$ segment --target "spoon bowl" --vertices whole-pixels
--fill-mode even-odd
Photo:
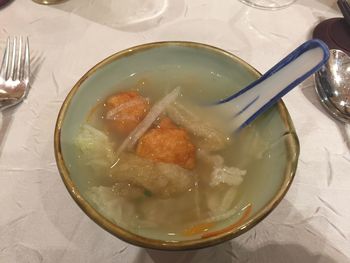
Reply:
[[[344,123],[350,123],[350,58],[347,54],[340,50],[332,49],[330,52],[330,56],[328,62],[315,74],[316,90],[322,104],[327,111],[336,119]]]

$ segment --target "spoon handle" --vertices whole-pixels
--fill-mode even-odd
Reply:
[[[242,128],[252,122],[255,118],[274,104],[283,96],[307,78],[318,70],[325,64],[329,57],[329,50],[325,43],[319,40],[309,40],[297,48],[273,67],[257,80],[233,95],[218,102],[215,107],[220,111],[217,113],[231,120],[229,129],[232,131]]]

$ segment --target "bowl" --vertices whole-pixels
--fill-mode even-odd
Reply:
[[[260,73],[241,59],[221,49],[203,44],[190,42],[159,42],[141,45],[119,52],[103,60],[87,72],[75,85],[67,96],[60,110],[55,128],[54,143],[56,162],[63,181],[70,195],[86,214],[101,227],[117,237],[132,244],[147,248],[167,250],[174,250],[197,249],[217,244],[234,238],[249,230],[263,220],[277,205],[282,199],[290,186],[296,171],[299,153],[299,142],[291,118],[282,100],[259,117],[252,123],[250,129],[260,136],[264,144],[263,150],[258,158],[244,157],[250,166],[244,182],[245,186],[240,196],[240,202],[252,204],[250,214],[242,218],[233,216],[219,223],[217,234],[191,238],[179,237],[175,239],[168,238],[158,231],[134,231],[121,226],[88,200],[81,186],[84,178],[76,161],[74,145],[74,139],[82,123],[91,109],[99,100],[116,91],[116,84],[149,71],[164,75],[164,68],[173,73],[165,79],[170,83],[177,84],[182,81],[189,83],[204,80],[211,85],[210,91],[214,97],[218,94],[230,95],[259,77]],[[243,143],[251,143],[249,138],[243,139]]]

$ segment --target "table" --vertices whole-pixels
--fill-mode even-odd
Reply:
[[[324,19],[341,16],[334,0],[299,0],[293,5],[280,11],[263,11],[246,6],[236,0],[205,1],[201,0],[146,0],[139,6],[135,0],[124,1],[139,8],[127,9],[120,1],[106,0],[71,0],[63,4],[54,6],[41,6],[29,0],[15,0],[11,4],[0,10],[0,47],[2,51],[8,35],[26,35],[30,38],[32,61],[32,87],[26,100],[20,106],[4,112],[4,122],[0,135],[0,262],[114,262],[315,262],[350,262],[350,152],[344,140],[343,126],[329,117],[318,101],[312,78],[306,81],[287,95],[284,100],[294,122],[300,140],[301,150],[297,174],[290,190],[278,207],[261,223],[243,235],[230,242],[202,250],[183,252],[163,252],[139,248],[123,242],[106,232],[88,218],[73,201],[64,187],[55,164],[53,148],[53,135],[56,118],[62,102],[74,83],[90,68],[98,62],[111,54],[134,45],[163,40],[184,40],[201,42],[220,47],[237,55],[263,72],[301,43],[310,38],[314,26]]]

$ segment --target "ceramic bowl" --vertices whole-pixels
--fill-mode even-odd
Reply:
[[[196,79],[204,78],[213,83],[211,93],[216,94],[223,94],[230,95],[259,77],[260,73],[241,59],[223,50],[210,46],[198,43],[186,42],[159,42],[133,47],[110,56],[96,65],[81,78],[72,89],[66,98],[59,113],[56,125],[54,142],[57,165],[63,181],[72,197],[85,213],[100,226],[117,237],[132,244],[148,248],[170,250],[198,249],[229,240],[240,235],[253,227],[266,217],[279,203],[289,188],[295,174],[299,153],[299,143],[291,120],[285,105],[280,101],[254,121],[251,128],[260,136],[265,143],[265,147],[261,154],[262,158],[252,161],[252,168],[248,173],[244,182],[245,186],[239,200],[243,204],[251,203],[251,213],[242,220],[237,215],[220,222],[218,234],[200,237],[171,239],[157,232],[137,232],[124,228],[112,219],[102,213],[100,209],[89,202],[80,186],[84,177],[79,171],[74,146],[74,139],[80,127],[90,110],[99,100],[116,91],[116,87],[118,83],[148,71],[163,73],[164,68],[174,68],[174,73],[167,79],[175,85],[185,79],[196,83]],[[249,146],[249,139],[245,142]]]

